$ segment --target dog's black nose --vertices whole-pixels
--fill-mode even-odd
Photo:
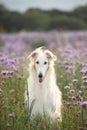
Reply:
[[[41,72],[38,76],[40,78],[44,77],[43,76]]]

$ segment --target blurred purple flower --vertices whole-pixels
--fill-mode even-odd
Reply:
[[[70,86],[65,86],[64,89],[70,89]]]
[[[83,68],[80,72],[83,74],[87,74],[87,68]]]
[[[13,75],[13,71],[7,70],[2,70],[1,73],[3,75],[9,75],[7,74],[12,75]]]
[[[10,68],[14,71],[18,71],[17,67],[16,66],[12,64],[11,66],[10,64]]]
[[[80,97],[79,100],[80,101],[82,102],[83,101],[83,97]]]
[[[71,101],[75,101],[76,99],[76,97],[74,95],[72,98],[71,96]]]
[[[9,115],[8,113],[8,118],[14,118],[15,117],[14,113],[10,113]]]
[[[87,80],[87,76],[83,76],[82,79],[83,80]]]
[[[2,70],[1,73],[3,75],[7,75],[8,74],[8,70]]]
[[[87,84],[87,80],[83,80],[83,84]]]
[[[73,83],[77,83],[79,81],[77,79],[73,79]]]
[[[75,90],[73,89],[71,90],[70,91],[71,94],[75,94]]]
[[[85,102],[81,102],[80,104],[83,108],[87,109],[87,101],[83,101]]]

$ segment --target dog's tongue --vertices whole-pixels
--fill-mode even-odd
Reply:
[[[43,80],[42,78],[39,78],[39,79],[40,84]]]

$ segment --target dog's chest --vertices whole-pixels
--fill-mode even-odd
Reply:
[[[39,109],[43,108],[41,109],[45,108],[48,109],[46,108],[51,108],[53,106],[52,101],[53,103],[52,98],[52,94],[49,90],[42,88],[41,89],[37,89],[33,92],[36,92],[34,93],[36,101],[35,99],[35,105],[38,109],[41,108]]]

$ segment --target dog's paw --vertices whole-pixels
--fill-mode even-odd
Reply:
[[[53,116],[54,121],[55,120],[59,120],[57,121],[62,122],[62,118],[61,113],[55,112]]]

